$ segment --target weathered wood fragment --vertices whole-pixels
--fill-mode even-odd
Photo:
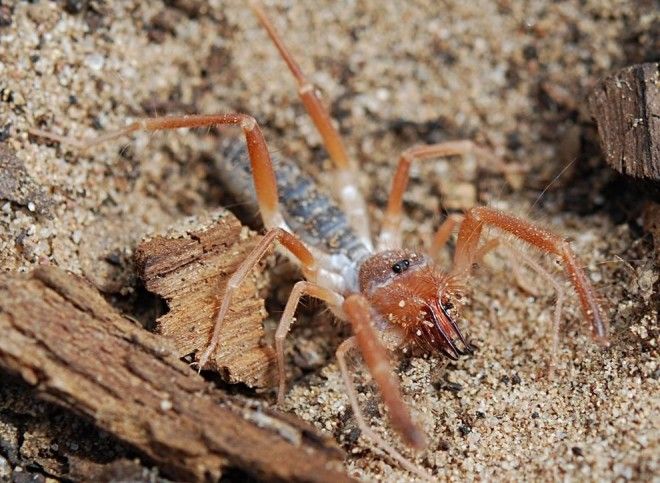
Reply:
[[[36,269],[31,275],[1,274],[0,280],[0,369],[19,376],[34,388],[39,396],[69,409],[138,449],[171,477],[187,481],[216,481],[226,466],[238,467],[255,476],[266,480],[309,481],[347,481],[339,460],[341,453],[331,441],[303,422],[252,403],[239,402],[214,389],[177,357],[172,345],[166,338],[152,334],[116,313],[92,286],[83,280],[52,267]]]
[[[251,233],[227,210],[219,210],[202,217],[188,218],[168,233],[150,238],[138,246],[135,256],[138,271],[148,290],[161,296],[167,301],[170,311],[157,320],[156,332],[172,339],[179,357],[195,352],[196,361],[209,342],[219,302],[229,277],[258,242],[259,237]],[[274,384],[274,352],[263,342],[264,334],[262,322],[266,315],[262,298],[258,297],[255,277],[244,282],[237,291],[224,324],[218,349],[205,368],[216,370],[230,383],[242,382],[252,387],[269,387]]]
[[[589,97],[589,106],[592,116],[597,123],[602,147],[607,163],[619,172],[636,177],[641,177],[660,180],[660,63],[648,63],[624,68],[607,77],[598,84]]]

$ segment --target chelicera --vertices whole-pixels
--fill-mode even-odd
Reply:
[[[401,237],[402,198],[409,180],[409,169],[412,162],[471,153],[492,166],[504,166],[501,161],[468,140],[412,147],[400,155],[379,236],[372,240],[366,204],[357,186],[355,170],[329,114],[258,2],[252,1],[250,6],[275,45],[297,82],[300,98],[321,136],[335,169],[333,196],[326,194],[292,162],[279,159],[275,169],[261,130],[253,117],[239,113],[147,118],[82,145],[86,147],[140,130],[150,131],[213,126],[239,126],[245,135],[246,146],[225,141],[220,169],[234,195],[256,203],[267,232],[258,245],[233,274],[221,296],[212,337],[197,361],[201,369],[220,343],[219,334],[236,289],[275,242],[301,267],[305,280],[296,283],[286,305],[275,335],[279,382],[277,401],[281,405],[285,396],[284,342],[300,299],[304,295],[323,300],[337,317],[351,324],[354,334],[338,347],[336,354],[352,408],[362,433],[404,467],[422,476],[426,474],[370,428],[363,417],[347,362],[347,353],[359,350],[380,391],[392,425],[409,446],[420,450],[426,446],[425,432],[414,422],[389,361],[388,352],[405,344],[413,343],[429,352],[437,352],[454,359],[473,350],[457,323],[456,309],[473,265],[498,244],[498,237],[480,244],[484,227],[495,228],[543,252],[559,258],[578,297],[583,316],[591,325],[594,338],[601,344],[607,344],[607,324],[594,291],[568,242],[540,226],[490,207],[479,207],[468,210],[462,217],[450,216],[438,228],[428,253],[403,248]],[[457,226],[458,232],[452,267],[446,271],[434,264],[433,257],[445,244]],[[559,293],[554,326],[559,324],[563,294],[560,285],[555,285]],[[543,276],[551,277],[528,257],[522,255],[524,261]],[[70,143],[76,142],[33,129],[35,133]]]

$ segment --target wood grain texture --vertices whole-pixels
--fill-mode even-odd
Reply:
[[[589,97],[589,106],[592,116],[597,123],[602,147],[607,163],[618,171],[632,176],[660,180],[660,63],[647,63],[633,66],[622,69],[607,77],[598,84]]]
[[[257,477],[270,480],[305,481],[347,481],[339,460],[341,454],[332,441],[298,419],[272,411],[255,403],[240,402],[213,388],[178,358],[172,344],[165,338],[150,333],[121,316],[85,281],[53,267],[36,269],[31,275],[0,274],[0,369],[19,376],[34,388],[39,396],[69,409],[138,449],[171,477],[188,481],[216,481],[226,466],[238,467]]]
[[[218,210],[203,217],[189,218],[168,233],[156,236],[141,243],[137,248],[135,258],[139,274],[148,290],[161,296],[167,301],[170,311],[157,320],[156,331],[172,340],[179,357],[195,352],[196,361],[209,342],[220,299],[229,278],[261,238],[250,232],[227,210]],[[218,348],[207,364],[206,369],[216,370],[230,383],[241,383],[258,388],[271,387],[274,383],[275,362],[273,350],[263,342],[264,334],[262,322],[266,315],[263,299],[258,296],[255,277],[250,277],[238,288],[223,327]]]

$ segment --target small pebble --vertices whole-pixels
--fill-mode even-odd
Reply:
[[[95,53],[87,56],[85,60],[88,67],[95,71],[99,71],[103,68],[105,61],[102,55],[98,54],[99,53]]]
[[[0,481],[9,481],[11,480],[12,472],[11,466],[8,461],[4,457],[0,455]]]

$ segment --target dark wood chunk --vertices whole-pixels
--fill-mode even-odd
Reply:
[[[342,454],[333,442],[302,421],[273,411],[257,403],[240,402],[213,388],[178,358],[172,344],[167,339],[148,332],[115,312],[94,288],[82,279],[68,274],[54,267],[36,269],[31,275],[4,273],[0,278],[0,369],[19,377],[32,386],[40,397],[69,409],[136,448],[157,465],[170,477],[186,481],[217,481],[225,467],[237,467],[258,478],[270,481],[348,481],[340,461]]]
[[[620,70],[601,81],[589,96],[589,106],[592,116],[597,123],[601,144],[606,160],[613,168],[622,173],[633,176],[660,180],[660,63],[647,63],[631,66]]]

